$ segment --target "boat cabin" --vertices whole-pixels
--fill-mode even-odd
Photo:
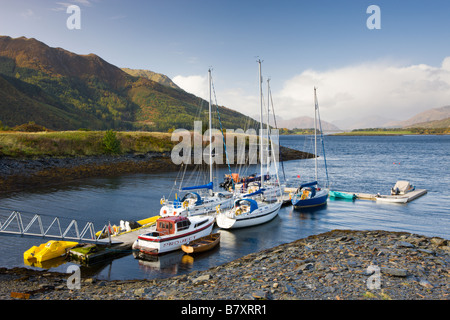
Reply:
[[[188,218],[183,216],[174,216],[176,217],[171,217],[161,218],[157,220],[157,226],[156,231],[161,235],[173,234],[179,231],[189,228],[190,222]]]

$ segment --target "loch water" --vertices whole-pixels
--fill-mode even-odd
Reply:
[[[391,204],[365,200],[350,201],[329,199],[327,205],[313,209],[295,210],[290,206],[283,206],[275,219],[265,224],[249,228],[226,231],[221,229],[221,244],[213,250],[194,257],[187,256],[181,250],[149,261],[136,259],[131,252],[123,257],[82,269],[82,276],[88,276],[109,280],[143,279],[162,278],[198,270],[204,270],[233,260],[248,254],[306,237],[335,229],[401,231],[450,239],[450,136],[418,135],[405,136],[325,136],[324,142],[328,175],[332,190],[354,192],[389,194],[391,187],[399,180],[408,180],[418,189],[427,189],[427,194],[407,204]],[[0,195],[0,221],[4,221],[13,210],[29,214],[37,213],[68,220],[91,221],[99,229],[109,222],[116,225],[121,220],[138,220],[159,214],[161,196],[173,196],[176,188],[174,181],[179,180],[181,172],[170,173],[136,174],[110,178],[92,178],[79,180],[68,184],[22,192]],[[48,241],[48,239],[0,235],[0,267],[24,267],[23,252],[31,247]],[[280,178],[286,177],[289,185],[296,185],[314,178],[314,159],[285,161],[279,171]],[[281,145],[307,152],[312,138],[308,136],[280,136]],[[53,271],[66,272],[70,262],[49,268]],[[319,161],[319,179],[326,178],[323,162]],[[221,177],[229,170],[222,167],[215,175]],[[199,173],[186,171],[184,178],[194,177]]]

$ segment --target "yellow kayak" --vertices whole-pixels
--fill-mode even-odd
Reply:
[[[156,220],[160,218],[159,214],[158,216],[156,216],[145,219],[137,221],[141,226],[142,226],[156,222]]]
[[[78,245],[78,242],[50,240],[46,243],[40,245],[39,247],[35,246],[32,247],[28,250],[24,252],[24,260],[35,260],[38,262],[40,262],[48,260],[59,257],[66,254],[67,250],[68,249]]]

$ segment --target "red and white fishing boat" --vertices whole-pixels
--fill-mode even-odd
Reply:
[[[212,230],[215,218],[211,216],[193,216],[191,217],[179,216],[159,218],[156,223],[155,229],[147,233],[139,235],[137,240],[133,244],[132,248],[146,254],[157,255],[180,249],[182,245],[194,240],[210,234]]]

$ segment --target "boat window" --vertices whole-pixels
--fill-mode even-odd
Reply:
[[[184,230],[189,228],[189,226],[190,222],[186,220],[185,221],[181,221],[177,223],[177,230]]]
[[[204,224],[209,220],[204,220],[200,222],[195,225],[195,227],[196,227],[200,226]]]
[[[170,228],[171,224],[168,222],[160,222],[160,229],[170,229],[171,227]]]

